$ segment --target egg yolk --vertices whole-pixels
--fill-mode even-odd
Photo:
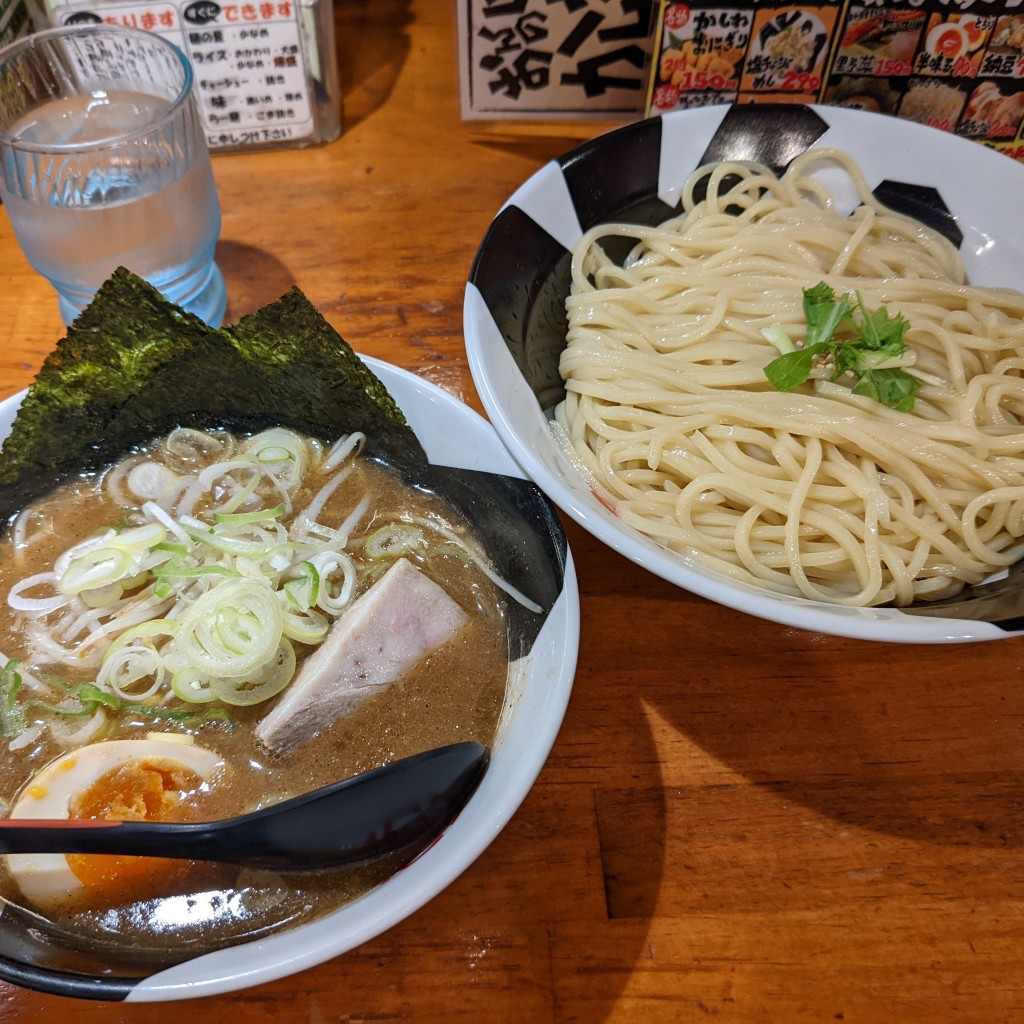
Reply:
[[[202,779],[188,769],[172,762],[162,762],[154,759],[131,762],[109,771],[75,796],[69,804],[69,817],[129,821],[181,821],[189,814],[184,800],[202,786]],[[69,854],[66,858],[70,869],[95,898],[144,899],[155,894],[170,880],[182,874],[191,865],[188,861],[149,857]]]
[[[962,37],[954,30],[948,30],[940,35],[935,44],[935,50],[938,55],[950,57],[954,57],[959,56],[962,46]]]

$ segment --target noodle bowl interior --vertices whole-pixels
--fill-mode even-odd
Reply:
[[[0,721],[7,750],[0,769],[0,799],[10,815],[209,820],[238,815],[432,747],[470,739],[490,744],[503,703],[509,662],[503,594],[472,533],[445,502],[361,454],[362,438],[355,434],[331,448],[282,428],[249,437],[181,429],[96,476],[72,481],[17,516],[3,538],[0,571],[3,671],[0,675]],[[6,858],[1,893],[85,948],[104,947],[187,955],[310,919],[347,901],[396,870],[394,863],[290,877],[209,864],[140,858],[64,857],[49,860]],[[401,565],[444,605],[454,626],[428,649],[400,652],[406,666],[385,684],[357,693],[338,714],[314,707],[314,722],[270,730],[265,725],[306,677],[304,668],[372,588],[381,589]]]
[[[567,395],[555,411],[554,432],[620,519],[688,560],[755,587],[826,602],[863,606],[902,605],[948,597],[1024,556],[1024,297],[1014,291],[970,285],[957,249],[934,230],[878,204],[853,160],[840,151],[817,149],[796,158],[781,178],[762,166],[730,162],[700,168],[684,186],[681,214],[657,227],[606,223],[586,233],[573,252],[567,342],[559,364]],[[906,408],[877,400],[827,359],[813,360],[806,380],[779,391],[765,372],[787,342],[796,352],[812,338],[804,303],[819,286],[863,312],[865,323],[905,323],[905,353],[892,361],[869,353],[880,368],[910,384]],[[824,166],[846,173],[861,203],[848,217],[813,172]],[[635,248],[620,266],[605,255],[603,239],[635,239]]]

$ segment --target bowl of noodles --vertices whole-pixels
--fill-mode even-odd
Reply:
[[[1024,168],[1001,154],[935,129],[868,111],[816,106],[722,106],[667,113],[604,134],[545,166],[514,193],[494,219],[475,257],[465,295],[465,328],[470,369],[489,417],[519,465],[563,510],[603,542],[661,577],[718,603],[789,626],[871,640],[931,644],[996,639],[1024,633],[1024,327],[1024,216],[1016,199],[1024,188]]]
[[[1,530],[0,812],[4,818],[199,822],[236,817],[414,754],[470,739],[490,754],[475,791],[442,833],[380,859],[307,872],[177,859],[171,844],[162,858],[19,852],[0,858],[0,979],[54,994],[114,1001],[161,1001],[225,993],[301,971],[374,938],[438,895],[485,850],[525,798],[555,740],[572,689],[580,613],[572,559],[553,505],[519,470],[486,420],[436,386],[387,363],[359,358],[300,295],[217,332],[154,299],[143,282],[121,281],[127,331],[111,344],[138,357],[117,362],[104,434],[82,452],[83,459],[132,420],[130,434],[154,430],[152,438],[80,472],[71,458],[59,481],[19,509]],[[82,366],[100,366],[95,350],[115,328],[90,306],[26,393],[0,402],[0,434],[5,440],[3,501],[15,491],[6,474],[68,386],[74,390],[62,417],[90,416],[107,400],[98,388],[81,403]],[[344,430],[297,425],[312,407],[329,419],[338,412],[317,391],[343,400],[345,417],[362,402],[378,425]],[[189,380],[223,359],[236,360],[214,396]],[[309,403],[290,418],[278,408],[289,387],[288,372]],[[239,386],[235,405],[230,391],[269,352],[270,368]],[[176,336],[161,346],[147,344],[167,326]],[[109,383],[109,363],[84,386]],[[32,457],[22,481],[50,462]],[[254,411],[262,387],[270,412]],[[149,360],[146,382],[130,377]],[[38,445],[60,440],[48,427]]]

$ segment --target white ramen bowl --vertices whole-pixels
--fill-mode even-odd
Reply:
[[[537,543],[524,546],[524,570],[560,581],[528,652],[511,663],[508,690],[486,774],[462,812],[431,847],[393,876],[358,899],[314,921],[160,969],[146,977],[121,977],[100,971],[78,972],[61,964],[61,951],[44,945],[0,911],[0,979],[62,995],[137,1002],[171,1000],[221,994],[273,980],[316,965],[374,938],[420,908],[461,874],[481,854],[515,813],[543,766],[561,725],[574,677],[579,640],[579,598],[573,562],[553,506],[535,486],[527,482],[487,421],[443,390],[406,371],[368,357],[364,361],[386,385],[419,438],[432,465],[484,473],[514,490],[517,509]],[[21,395],[0,402],[0,438],[9,432]]]
[[[727,578],[669,550],[623,524],[595,495],[551,435],[548,421],[562,394],[557,361],[565,345],[565,300],[569,287],[569,252],[585,231],[602,222],[661,223],[677,209],[682,185],[692,171],[707,161],[730,159],[762,162],[779,171],[812,145],[845,149],[857,160],[881,201],[941,229],[959,245],[972,283],[1024,289],[1024,166],[975,142],[894,117],[838,107],[781,105],[720,106],[667,113],[604,134],[544,166],[514,193],[492,222],[474,260],[465,296],[464,325],[471,372],[488,416],[519,465],[563,511],[605,544],[664,579],[711,600],[765,619],[826,633],[888,642],[935,643],[989,640],[1024,633],[1024,576],[971,589],[956,605],[860,609],[774,594]],[[841,175],[817,172],[848,213],[858,199]]]

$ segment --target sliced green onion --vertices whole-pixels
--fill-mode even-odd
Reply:
[[[263,473],[257,459],[250,457],[245,457],[216,464],[202,471],[198,477],[200,485],[209,492],[220,479],[228,478],[235,486],[235,492],[218,508],[221,513],[232,513],[253,494]],[[249,478],[245,484],[240,484],[230,475],[233,470],[249,470]]]
[[[286,581],[282,588],[288,601],[294,605],[302,611],[309,609],[316,601],[320,586],[320,574],[315,565],[308,561],[303,561],[295,568],[302,573],[302,577]]]
[[[158,523],[151,523],[138,527],[130,528],[119,531],[114,537],[110,539],[107,546],[131,552],[142,552],[166,540],[167,531],[164,526]]]
[[[410,553],[423,546],[425,542],[424,532],[418,527],[401,523],[392,523],[377,530],[366,539],[364,549],[369,558],[397,558]]]
[[[213,690],[208,680],[198,673],[194,668],[188,667],[174,674],[171,681],[172,690],[178,698],[189,703],[207,703],[217,699],[218,695]]]
[[[291,566],[296,556],[296,550],[295,546],[289,543],[280,545],[268,553],[265,557],[267,563],[274,572],[283,572]]]
[[[202,470],[179,467],[161,474],[150,465],[136,474],[141,489],[139,509],[125,513],[116,529],[108,528],[71,547],[58,558],[59,571],[20,584],[27,615],[49,619],[40,624],[56,660],[92,668],[97,676],[90,684],[61,684],[56,702],[42,692],[41,708],[50,714],[71,718],[104,715],[104,709],[156,717],[172,696],[169,709],[222,702],[246,706],[269,699],[287,686],[296,672],[295,645],[314,646],[322,642],[358,587],[358,572],[346,549],[351,529],[369,516],[370,497],[363,494],[340,528],[316,522],[317,514],[356,468],[349,462],[318,490],[303,516],[293,516],[292,504],[306,463],[326,461],[323,447],[281,427],[258,435],[237,451],[204,434],[178,434],[179,447],[205,450],[219,446],[221,462]],[[394,557],[426,546],[424,530],[404,522],[378,530],[365,546],[370,557],[385,570]],[[355,436],[327,453],[342,462],[362,446],[361,436]],[[162,498],[168,507],[142,499],[176,477],[175,487]],[[205,720],[206,710],[159,715],[182,721]],[[26,686],[21,686],[21,707],[12,695],[14,724],[24,720]],[[5,689],[0,678],[0,732],[4,729]],[[145,615],[167,616],[132,627],[127,626]],[[186,512],[168,512],[172,500]]]
[[[225,579],[233,579],[240,578],[240,573],[230,567],[216,564],[204,565],[191,565],[182,561],[175,561],[159,569],[155,570],[154,574],[158,580],[193,578],[208,576],[216,576]]]
[[[143,701],[155,696],[163,687],[166,672],[162,659],[157,651],[151,647],[131,645],[120,649],[111,656],[108,652],[97,676],[96,683],[100,688],[111,691],[123,699]],[[144,682],[142,689],[135,689],[140,682]]]
[[[286,506],[282,503],[272,508],[243,513],[231,513],[227,514],[215,513],[213,517],[215,523],[231,525],[246,524],[278,519],[286,512]]]
[[[165,541],[154,545],[154,550],[169,552],[176,555],[185,556],[189,555],[193,547],[182,544]]]
[[[48,677],[47,681],[69,694],[68,698],[54,705],[38,700],[31,701],[29,706],[61,717],[82,717],[93,714],[98,706],[105,706],[116,710],[120,708],[122,702],[118,696],[102,689],[91,682],[69,683],[55,677]]]
[[[283,628],[284,634],[293,641],[307,645],[316,645],[323,641],[330,629],[330,623],[326,616],[312,608],[299,612],[288,608],[284,608]]]
[[[214,677],[210,679],[210,685],[216,696],[226,703],[237,706],[249,706],[266,700],[283,690],[291,680],[295,672],[296,660],[294,649],[287,639],[282,638],[274,657],[263,668],[259,673],[232,677]]]
[[[86,590],[106,585],[116,581],[130,572],[133,567],[131,555],[124,549],[105,546],[87,551],[73,559],[58,581],[58,589],[64,594],[72,596]]]
[[[67,605],[71,599],[69,595],[58,594],[44,598],[32,598],[24,597],[24,592],[44,584],[56,587],[57,577],[53,572],[35,574],[22,579],[11,587],[8,597],[8,605],[15,610],[32,615],[44,615],[60,609]]]
[[[244,532],[228,528],[212,527],[190,517],[183,517],[182,523],[189,531],[195,540],[213,549],[229,555],[243,555],[253,557],[264,557],[278,545],[284,538],[259,527],[250,527]]]
[[[279,427],[270,429],[252,437],[246,446],[246,451],[254,454],[260,463],[268,464],[272,467],[270,471],[276,476],[282,475],[281,464],[287,464],[286,477],[290,484],[297,483],[305,473],[308,449],[307,444],[298,434],[286,428]]]
[[[341,552],[333,551],[320,552],[313,558],[312,563],[321,575],[315,603],[323,610],[333,615],[339,615],[348,605],[354,596],[357,575],[354,564],[348,556]],[[335,591],[332,587],[333,577],[339,569],[342,575],[341,585]]]
[[[33,700],[26,703],[25,708],[39,711],[62,718],[82,718],[95,715],[100,708],[131,713],[159,720],[164,719],[188,724],[216,720],[232,721],[230,712],[222,708],[213,708],[200,712],[190,710],[184,711],[141,703],[124,701],[115,694],[107,692],[92,683],[68,683],[56,677],[48,677],[48,682],[69,694],[67,698],[54,705],[40,700]],[[5,691],[3,687],[3,673],[0,673],[0,714],[2,710]]]
[[[95,609],[112,607],[122,598],[125,591],[125,584],[114,582],[106,585],[81,591],[79,597],[86,606]]]
[[[118,581],[119,584],[125,592],[139,589],[151,582],[153,575],[149,567],[133,576],[122,579]]]
[[[258,670],[274,657],[283,634],[283,617],[281,609],[270,587],[259,581],[242,579],[223,583],[199,597],[179,620],[179,630],[175,641],[177,649],[200,674],[210,677],[220,676],[239,677]]]
[[[171,516],[160,506],[154,502],[148,501],[142,505],[142,511],[148,516],[161,524],[183,544],[186,545],[186,550],[191,549],[192,541],[175,519]]]
[[[264,538],[253,540],[248,540],[224,534],[209,533],[211,534],[196,537],[209,547],[224,554],[230,555],[256,557],[264,557],[270,552],[272,545]]]
[[[176,427],[167,437],[164,446],[169,453],[192,460],[201,454],[215,454],[221,452],[227,445],[223,438],[211,433],[193,428],[185,427]]]
[[[117,531],[111,527],[98,532],[65,550],[54,562],[54,572],[58,578],[66,571],[72,561],[90,552],[106,546],[108,541],[115,536]]]
[[[22,678],[17,669],[20,663],[15,660],[9,660],[0,671],[0,733],[6,738],[13,738],[21,734],[26,726],[25,710],[18,704],[17,696],[22,684]]]
[[[127,646],[144,646],[153,648],[156,646],[148,642],[158,638],[169,639],[177,633],[178,623],[167,619],[156,618],[148,620],[126,629],[111,642],[104,653],[104,662],[112,656]]]
[[[121,710],[159,721],[166,720],[188,725],[201,725],[207,722],[219,722],[233,727],[234,721],[229,709],[220,707],[211,707],[202,711],[184,710],[178,710],[155,706],[132,703],[123,703]]]
[[[290,458],[291,454],[287,449],[279,447],[269,447],[261,450],[257,453],[257,457],[260,462],[273,462],[284,461]]]

